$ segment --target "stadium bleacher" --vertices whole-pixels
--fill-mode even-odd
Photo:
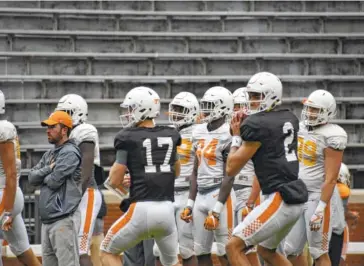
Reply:
[[[162,98],[162,109],[166,112],[169,100],[181,90],[188,90],[201,97],[205,90],[214,85],[222,85],[231,90],[244,86],[251,75],[259,71],[272,71],[282,79],[284,87],[284,105],[300,115],[301,100],[315,89],[326,89],[335,95],[338,103],[337,122],[348,132],[349,144],[344,157],[353,174],[354,188],[364,188],[364,132],[364,31],[362,26],[364,21],[364,1],[105,1],[37,1],[25,2],[7,1],[0,2],[0,87],[7,99],[7,114],[18,128],[22,150],[23,180],[47,147],[45,133],[39,124],[54,108],[59,98],[66,93],[76,92],[86,98],[89,104],[89,119],[98,128],[100,135],[102,164],[108,169],[113,161],[112,139],[120,127],[118,120],[119,112],[118,105],[129,89],[143,83],[156,90]],[[167,116],[162,114],[159,123],[167,123]],[[24,189],[31,194],[32,188]]]

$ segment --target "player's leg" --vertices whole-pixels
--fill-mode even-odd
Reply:
[[[208,200],[212,200],[206,196],[209,194],[203,195],[198,193],[196,198],[195,203],[193,210],[193,221],[194,243],[194,249],[198,262],[198,266],[208,266],[212,265],[211,251],[214,238],[213,232],[206,230],[204,226],[205,219],[208,214],[209,209]],[[211,201],[214,203],[216,200]]]
[[[161,264],[165,266],[170,266],[179,265],[178,254],[178,236],[175,218],[174,216],[175,212],[173,203],[169,201],[163,201],[161,202],[153,202],[149,205],[151,205],[146,212],[147,212],[147,225],[148,233],[149,237],[153,237],[157,246],[159,250],[160,260]]]
[[[126,213],[123,214],[110,228],[104,239],[101,244],[101,262],[103,266],[113,266],[122,265],[120,254],[126,250],[134,246],[139,243],[142,239],[142,234],[147,231],[146,212],[147,211],[142,204],[138,203],[132,203]]]
[[[79,232],[78,236],[78,240],[80,259],[80,266],[92,266],[92,262],[90,257],[88,254],[90,250],[92,236],[96,219],[100,209],[102,200],[100,192],[98,189],[88,188],[85,192],[83,196],[79,205],[79,209],[81,214],[81,223]]]
[[[349,228],[347,224],[344,230],[343,241],[343,246],[341,254],[340,266],[343,265],[345,265],[346,256],[348,248],[349,240]]]
[[[91,253],[91,259],[93,266],[101,266],[100,255],[100,247],[101,243],[104,238],[104,236],[103,232],[98,232],[96,235],[94,234],[91,241],[91,245],[90,249]],[[101,219],[97,219],[96,223],[98,223]],[[102,223],[103,225],[103,222]]]
[[[236,200],[234,191],[231,192],[224,206],[223,210],[220,214],[220,224],[217,230],[214,231],[215,241],[216,241],[217,255],[222,266],[228,265],[228,260],[226,254],[226,246],[232,234],[234,226],[234,214],[235,204]]]
[[[136,245],[135,246],[128,249],[123,252],[123,266],[143,265],[145,264],[144,256],[143,251],[143,240]]]
[[[340,264],[341,254],[343,246],[343,238],[344,233],[340,234],[340,235],[333,232],[331,236],[331,238],[329,246],[329,255],[331,263],[331,265],[338,265]]]
[[[230,264],[234,266],[237,265],[250,265],[245,254],[240,251],[245,250],[249,247],[261,243],[261,244],[258,250],[264,259],[266,261],[272,265],[291,265],[289,261],[275,251],[278,245],[294,224],[302,213],[303,209],[303,205],[288,205],[284,203],[279,193],[272,193],[265,201],[255,208],[233,232],[234,238],[227,244],[227,252]]]
[[[24,197],[22,192],[20,188],[17,188],[15,199],[14,206],[12,214],[14,218],[13,217],[13,221],[12,228],[8,231],[3,231],[4,238],[9,244],[11,250],[17,257],[19,261],[26,265],[37,266],[41,265],[38,259],[37,259],[30,246],[28,236],[24,222],[21,214],[24,204]]]
[[[318,192],[317,196],[307,202],[308,209],[305,215],[306,223],[306,228],[309,246],[310,253],[315,262],[315,266],[331,266],[331,264],[328,252],[329,250],[329,243],[331,238],[332,230],[332,225],[331,220],[332,218],[331,205],[332,204],[328,203],[324,211],[324,215],[322,223],[320,230],[316,232],[312,231],[309,226],[309,222],[311,218],[315,211],[319,201],[320,195]]]
[[[192,223],[187,223],[180,219],[180,215],[186,205],[190,191],[186,191],[175,197],[175,208],[176,206],[175,216],[178,234],[179,248],[179,252],[183,262],[183,266],[197,266],[198,262],[194,252],[194,242],[192,232]]]
[[[242,221],[244,217],[243,216],[243,210],[246,206],[246,203],[249,197],[251,192],[251,188],[246,188],[235,191],[236,197],[235,219],[235,225],[234,227],[238,226]],[[247,257],[249,261],[252,266],[260,266],[261,264],[258,257],[257,251],[257,247],[256,246],[254,247],[249,249],[246,253]]]
[[[303,213],[288,234],[285,239],[284,250],[284,252],[289,260],[293,265],[302,266],[307,266],[307,263],[303,265],[304,261],[301,260],[301,256],[300,256],[303,252],[305,244],[307,240],[305,217]]]
[[[154,239],[147,239],[142,241],[143,249],[144,265],[147,266],[154,266],[155,264],[155,258],[153,254],[153,247],[155,242]]]

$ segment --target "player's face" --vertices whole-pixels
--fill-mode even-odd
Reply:
[[[211,112],[213,111],[215,107],[215,103],[211,102],[202,102],[201,105],[201,118],[205,119],[210,116]]]
[[[48,142],[52,144],[57,144],[63,137],[64,131],[66,130],[65,128],[61,128],[60,124],[56,124],[56,125],[49,126],[48,125],[46,133],[47,131]]]
[[[308,120],[311,121],[315,121],[317,119],[319,111],[321,110],[318,108],[308,106],[307,110],[308,114]]]
[[[248,92],[249,98],[250,109],[252,110],[256,110],[259,109],[261,102],[264,98],[264,97],[265,96],[260,93],[252,92]]]
[[[125,120],[126,119],[129,123],[131,121],[132,115],[132,107],[128,106],[127,108],[122,108],[121,110],[121,114]]]
[[[184,107],[177,105],[173,105],[172,107],[172,111],[173,113],[171,114],[172,118],[172,120],[176,122],[182,120],[185,116],[184,111]]]

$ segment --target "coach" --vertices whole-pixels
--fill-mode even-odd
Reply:
[[[51,114],[49,118],[41,123],[42,126],[47,127],[47,134],[49,143],[54,144],[54,148],[47,151],[36,166],[32,168],[29,174],[29,181],[31,185],[41,185],[40,191],[39,210],[42,226],[42,252],[43,266],[79,266],[79,256],[77,238],[80,225],[80,214],[78,210],[78,205],[82,198],[81,179],[81,154],[79,149],[73,140],[69,140],[69,135],[72,128],[72,119],[68,114],[62,111],[57,111]]]

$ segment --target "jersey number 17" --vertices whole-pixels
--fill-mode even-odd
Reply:
[[[164,146],[168,146],[165,155],[163,162],[157,162],[157,159],[154,163],[152,153],[153,155],[152,148],[152,139],[148,138],[143,141],[143,146],[146,150],[146,158],[145,173],[156,173],[157,169],[161,172],[171,172],[171,168],[170,161],[173,149],[173,141],[171,137],[158,137],[157,140],[157,144],[158,148],[162,148]]]

